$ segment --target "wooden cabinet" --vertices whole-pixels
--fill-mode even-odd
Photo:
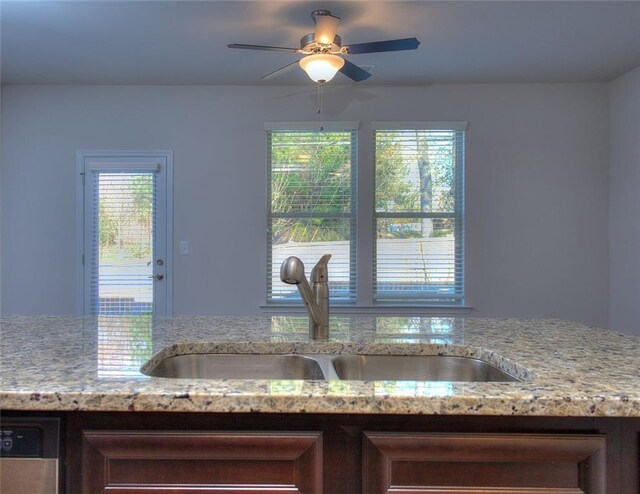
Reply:
[[[84,431],[82,435],[82,492],[86,494],[109,493],[116,494],[138,492],[204,493],[319,494],[323,492],[322,469],[322,433],[308,433],[125,431]],[[606,438],[602,435],[530,434],[406,433],[364,432],[362,446],[362,492],[367,494],[408,493],[527,493],[606,494]],[[359,476],[360,468],[352,469],[348,475]]]
[[[492,493],[571,493],[606,494],[606,437],[599,435],[495,434],[431,434],[365,433],[363,448],[363,492],[369,494],[406,493],[469,493],[473,492]]]
[[[71,412],[66,415],[66,494],[201,493],[230,494],[308,494],[436,494],[639,494],[640,419],[461,416],[421,416],[310,414],[105,413]]]
[[[322,494],[322,452],[321,433],[259,433],[191,432],[175,432],[85,431],[82,436],[82,492],[88,494],[108,493],[113,494],[151,493],[158,492],[176,494],[181,493],[252,494],[287,494]]]

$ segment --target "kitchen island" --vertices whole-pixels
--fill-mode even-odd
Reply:
[[[179,317],[153,320],[144,316],[85,318],[73,317],[7,316],[0,318],[0,397],[2,412],[23,415],[49,413],[63,417],[66,427],[68,492],[101,492],[106,485],[128,492],[123,486],[180,485],[180,472],[190,472],[182,482],[193,486],[215,469],[222,480],[202,480],[206,492],[347,492],[409,492],[475,492],[482,487],[491,492],[589,492],[638,493],[638,433],[640,429],[640,339],[560,320],[501,320],[454,318],[340,316],[332,318],[329,342],[309,342],[306,317]],[[139,370],[145,362],[188,353],[360,354],[391,355],[451,355],[481,359],[519,379],[515,382],[292,380],[190,380],[149,377]],[[156,478],[159,462],[173,476]],[[250,477],[238,462],[249,465]]]

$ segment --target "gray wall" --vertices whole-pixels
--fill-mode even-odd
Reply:
[[[610,329],[640,335],[640,136],[640,67],[611,82],[610,88],[610,102],[611,106],[610,123],[610,209],[609,213],[610,235]]]
[[[315,121],[314,87],[9,86],[3,88],[2,138],[3,194],[2,305],[5,313],[70,313],[74,311],[75,153],[77,149],[174,149],[174,314],[256,314],[264,301],[265,249],[265,121]],[[329,84],[325,96],[325,119],[361,121],[360,172],[364,181],[371,176],[370,121],[412,121],[467,120],[467,299],[477,316],[557,317],[606,326],[608,321],[608,88],[607,84],[461,85],[414,87],[339,86]],[[178,256],[177,242],[182,238],[191,241],[191,256]]]

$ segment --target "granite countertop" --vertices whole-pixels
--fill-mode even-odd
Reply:
[[[640,339],[561,320],[499,320],[468,318],[453,318],[344,316],[332,318],[330,342],[309,342],[306,317],[178,317],[154,320],[145,316],[108,316],[96,318],[53,316],[4,316],[0,318],[0,408],[5,410],[246,412],[499,415],[594,416],[640,416]],[[140,372],[140,366],[152,358],[191,352],[250,353],[311,353],[434,354],[479,357],[523,380],[519,382],[476,383],[400,381],[190,380],[149,377]]]

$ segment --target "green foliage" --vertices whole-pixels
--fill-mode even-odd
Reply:
[[[382,131],[376,134],[376,210],[380,212],[400,213],[447,212],[452,213],[455,205],[455,175],[454,134],[446,131],[418,131],[400,130],[398,131]],[[410,238],[423,237],[425,233],[431,236],[444,236],[446,230],[451,230],[452,226],[451,219],[422,220],[422,226],[416,223],[416,219],[389,218],[379,220],[377,226],[378,238]]]
[[[351,207],[351,137],[349,132],[273,132],[272,137],[272,211],[283,213],[313,213],[317,214],[348,213]],[[273,236],[276,243],[291,241],[302,242],[340,240],[349,238],[348,225],[341,219],[320,217],[302,220],[287,219],[277,220],[273,222]]]
[[[351,132],[285,132],[271,133],[271,205],[273,213],[314,213],[321,218],[307,219],[282,218],[272,221],[273,243],[349,240],[349,223],[346,219],[322,218],[322,214],[349,213],[351,209]],[[455,163],[452,133],[424,131],[385,131],[375,142],[375,206],[377,211],[416,213],[427,211],[453,212],[455,200]],[[379,219],[377,226],[379,238],[417,238],[423,235],[419,222],[414,219]],[[450,219],[433,220],[433,228],[429,234],[433,236],[445,235],[452,227]]]
[[[274,133],[272,139],[272,210],[280,212],[306,212],[327,213],[348,211],[350,206],[350,185],[351,175],[350,171],[351,145],[349,133]]]
[[[134,215],[139,223],[145,224],[149,224],[152,217],[153,195],[153,178],[151,174],[143,174],[134,176],[131,185],[131,189]]]
[[[375,198],[376,202],[375,206],[377,211],[395,210],[408,211],[419,211],[419,198],[418,191],[412,188],[406,178],[408,174],[408,165],[403,156],[403,149],[398,139],[377,139],[376,144],[376,162],[375,177],[376,183]]]
[[[112,247],[116,246],[118,237],[118,228],[117,219],[112,216],[107,210],[103,203],[99,203],[99,237],[100,247]]]
[[[151,236],[153,225],[153,175],[147,174],[123,174],[124,179],[119,185],[115,186],[110,183],[110,177],[106,174],[105,180],[100,186],[98,229],[101,260],[112,260],[118,258],[142,259],[152,256]]]

